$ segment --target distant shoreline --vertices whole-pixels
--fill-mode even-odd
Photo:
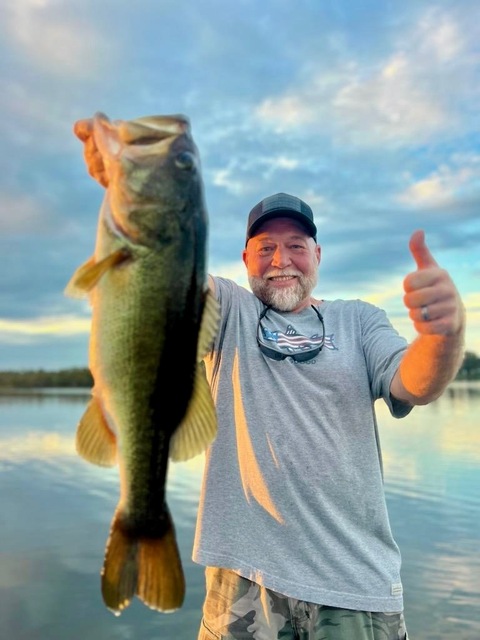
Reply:
[[[77,367],[53,371],[41,369],[17,371],[0,371],[0,393],[17,390],[57,390],[78,390],[82,389],[86,392],[93,387],[93,378],[88,367]],[[480,359],[476,354],[467,351],[461,368],[454,382],[471,382],[480,380]]]
[[[61,396],[66,398],[71,397],[81,398],[91,396],[91,388],[83,387],[0,387],[0,397],[14,397],[27,396],[32,397],[36,396],[40,397],[55,396]]]
[[[93,388],[93,378],[88,368],[72,368],[68,369],[53,371],[49,371],[42,369],[18,371],[0,371],[0,390],[13,389],[17,390],[26,389],[76,389],[83,388],[86,390]]]

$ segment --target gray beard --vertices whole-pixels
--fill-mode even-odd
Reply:
[[[252,292],[265,304],[279,311],[291,311],[297,307],[303,300],[310,296],[317,283],[317,271],[308,276],[304,275],[298,277],[294,284],[288,288],[280,289],[275,289],[269,286],[268,280],[254,276],[249,276],[249,282]]]

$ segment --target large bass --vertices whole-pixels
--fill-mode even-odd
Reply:
[[[119,614],[136,594],[150,608],[168,612],[182,606],[185,584],[174,528],[165,497],[168,460],[185,460],[202,452],[216,435],[216,415],[202,361],[216,333],[218,314],[215,300],[206,286],[207,215],[197,149],[192,139],[188,119],[182,116],[152,116],[130,121],[112,121],[98,112],[93,118],[76,122],[74,132],[84,143],[90,172],[107,188],[100,212],[94,255],[73,274],[65,293],[76,297],[88,294],[92,308],[89,364],[94,380],[91,400],[79,424],[76,439],[78,453],[97,465],[119,464],[120,498],[112,523],[101,579],[105,606]]]

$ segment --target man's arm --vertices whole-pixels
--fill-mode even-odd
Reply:
[[[409,310],[409,314],[419,335],[408,348],[392,381],[390,389],[392,396],[401,401],[414,405],[427,404],[440,396],[458,371],[462,363],[464,350],[465,316],[464,308],[458,292],[448,273],[439,267],[426,245],[423,231],[417,231],[411,237],[410,248],[418,269],[405,277],[404,286],[405,290],[404,303]]]

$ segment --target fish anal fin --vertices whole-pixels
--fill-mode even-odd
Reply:
[[[102,466],[112,466],[116,463],[117,455],[117,449],[116,438],[108,425],[97,398],[93,397],[87,407],[77,427],[76,440],[76,448],[78,453],[85,459],[95,464]]]
[[[219,304],[213,292],[208,288],[205,293],[205,297],[204,306],[198,341],[197,354],[197,360],[202,360],[211,348],[213,342],[218,331],[220,316]]]
[[[103,275],[109,270],[131,257],[130,252],[125,248],[120,248],[100,261],[96,262],[93,256],[77,269],[68,283],[64,291],[65,295],[74,298],[85,297],[91,289],[95,287]]]
[[[203,452],[216,436],[217,430],[217,416],[210,388],[206,378],[204,362],[199,362],[197,366],[193,393],[184,419],[172,436],[170,441],[169,456],[174,461],[185,461]]]
[[[121,513],[118,508],[113,520],[101,577],[102,596],[106,606],[118,616],[128,605],[135,595],[150,608],[167,613],[178,609],[183,603],[185,592],[185,580],[173,525],[169,517],[167,530],[161,538],[135,538],[127,533],[121,523]]]

